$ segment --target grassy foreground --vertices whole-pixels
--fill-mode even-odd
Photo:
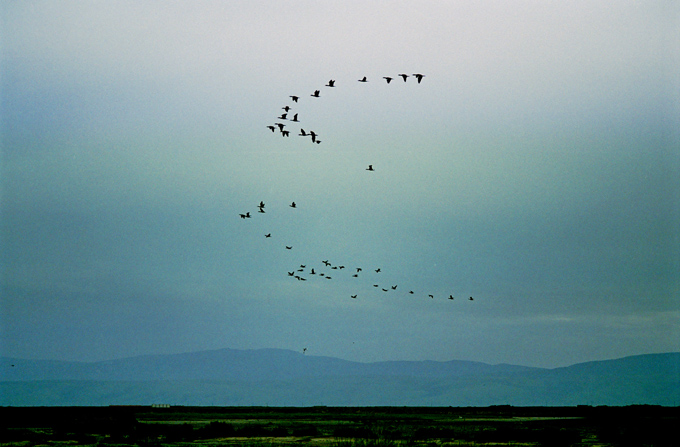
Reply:
[[[410,446],[675,446],[678,440],[676,427],[680,421],[680,408],[648,406],[614,407],[515,407],[503,406],[483,408],[377,407],[308,407],[304,408],[236,407],[182,407],[156,408],[140,406],[113,406],[103,407],[0,407],[0,447],[57,447],[80,446],[115,447],[188,447],[305,445],[337,447]]]

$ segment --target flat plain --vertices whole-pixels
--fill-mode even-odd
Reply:
[[[340,447],[363,446],[535,446],[675,446],[678,440],[677,428],[680,417],[680,407],[642,406],[622,407],[520,407],[504,406],[482,407],[193,407],[171,406],[49,407],[0,407],[0,447],[52,446],[56,447],[79,446],[114,447],[267,446],[302,445]]]

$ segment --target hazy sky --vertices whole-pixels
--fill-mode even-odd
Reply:
[[[1,264],[0,355],[93,361],[150,353],[171,353],[222,348],[284,348],[353,360],[470,360],[549,367],[629,355],[680,350],[680,7],[673,1],[602,2],[484,1],[244,1],[141,1],[7,1],[1,3]],[[277,119],[287,104],[299,115],[299,123]],[[290,138],[266,128],[276,122],[286,123]],[[322,143],[298,136],[299,128],[316,131]],[[421,83],[396,77],[400,73],[425,73]],[[287,275],[304,263],[303,282]]]

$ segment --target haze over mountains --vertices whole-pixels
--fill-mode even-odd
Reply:
[[[88,363],[80,362],[0,358],[0,406],[24,406],[142,404],[164,403],[176,405],[367,406],[379,405],[440,406],[481,406],[506,404],[520,406],[618,405],[647,404],[672,406],[680,405],[680,353],[651,354],[576,364],[568,367],[549,369],[502,364],[496,365],[465,361],[392,361],[363,363],[278,349],[242,350],[223,349],[219,350],[169,355],[151,355]]]

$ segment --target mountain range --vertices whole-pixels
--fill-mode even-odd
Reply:
[[[91,406],[165,403],[175,405],[200,406],[483,406],[495,405],[540,406],[606,405],[616,406],[638,404],[680,406],[680,353],[647,354],[610,360],[581,363],[566,367],[550,369],[501,364],[496,365],[467,361],[390,361],[363,363],[279,349],[240,350],[222,349],[171,355],[149,355],[97,362],[78,362],[0,357],[0,406]]]

